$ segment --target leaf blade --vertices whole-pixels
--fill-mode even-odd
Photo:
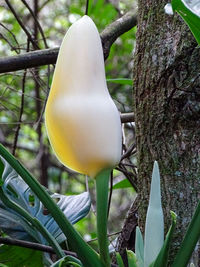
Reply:
[[[171,211],[172,224],[169,229],[164,242],[163,246],[156,259],[152,266],[155,267],[163,267],[167,266],[168,261],[168,257],[170,245],[172,238],[173,233],[175,229],[176,223],[176,217],[177,217],[175,213]]]
[[[136,257],[138,261],[139,267],[145,266],[144,265],[144,244],[142,234],[139,227],[137,225],[136,230],[136,238],[135,247]]]
[[[191,4],[186,3],[186,1],[180,0],[172,0],[172,4],[173,10],[177,11],[178,13],[183,19],[189,27],[193,34],[198,44],[200,44],[200,17],[194,10],[194,6]]]
[[[133,83],[132,79],[124,78],[117,78],[115,79],[106,79],[107,82],[119,84],[124,85],[131,85],[132,87]]]

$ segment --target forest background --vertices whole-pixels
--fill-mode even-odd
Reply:
[[[122,180],[126,181],[117,188],[113,186],[108,228],[111,240],[115,240],[119,234],[118,249],[123,251],[125,247],[133,248],[134,230],[137,223],[138,211],[140,216],[140,226],[144,226],[153,161],[158,160],[161,168],[163,197],[166,221],[166,228],[170,223],[170,217],[169,212],[172,208],[178,215],[180,219],[177,229],[176,241],[174,245],[175,251],[191,218],[199,197],[199,178],[200,174],[199,153],[199,126],[200,122],[199,109],[199,90],[200,86],[198,57],[199,51],[197,44],[189,30],[178,15],[170,16],[164,12],[164,7],[167,1],[141,0],[137,2],[129,0],[119,1],[99,0],[90,2],[89,13],[97,26],[102,37],[106,62],[106,73],[107,79],[120,79],[120,81],[108,81],[109,90],[120,112],[131,114],[123,116],[124,142],[124,149],[125,157],[118,167],[114,170],[113,185]],[[0,77],[1,86],[0,99],[0,142],[8,148],[27,168],[40,182],[51,190],[63,194],[71,195],[81,193],[88,189],[86,178],[67,169],[58,162],[49,145],[43,119],[43,112],[50,86],[54,68],[53,64],[47,66],[45,61],[38,68],[28,68],[27,59],[21,62],[21,66],[18,71],[10,72],[10,68],[15,67],[14,63],[6,62],[0,65],[1,72]],[[72,23],[83,15],[85,11],[85,1],[55,1],[51,0],[47,1],[36,0],[32,1],[7,1],[0,1],[0,54],[1,58],[18,55],[28,52],[59,47],[63,37],[66,31]],[[96,248],[95,214],[91,211],[87,217],[76,224],[76,228],[92,246]],[[89,190],[92,197],[92,211],[95,209],[94,189],[93,181],[89,180]],[[116,24],[112,27],[107,27],[119,18],[125,18],[120,21],[127,21],[126,26]],[[199,262],[199,246],[196,250],[195,263]],[[136,47],[136,23],[138,24],[137,41]],[[54,59],[56,52],[51,50]],[[136,203],[136,192],[139,192]],[[138,22],[135,20],[138,13]]]

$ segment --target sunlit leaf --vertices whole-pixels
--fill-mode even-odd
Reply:
[[[124,179],[120,181],[113,186],[113,189],[120,189],[129,188],[133,188],[133,187],[129,181],[128,179]]]

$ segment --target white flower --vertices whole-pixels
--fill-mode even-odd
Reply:
[[[56,155],[61,162],[68,167],[78,172],[94,177],[103,169],[117,165],[121,157],[121,143],[122,141],[120,116],[116,107],[109,94],[106,83],[103,53],[100,37],[97,28],[91,19],[85,15],[71,26],[64,37],[59,53],[53,79],[49,97],[47,102],[45,114],[46,127],[50,142]]]

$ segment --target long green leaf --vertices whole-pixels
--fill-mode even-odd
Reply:
[[[155,261],[151,266],[154,267],[166,267],[168,262],[168,258],[169,250],[173,234],[174,230],[175,230],[176,220],[176,215],[175,213],[171,211],[172,223],[167,234],[162,248]]]
[[[160,176],[159,169],[157,161],[156,162],[155,160],[153,169],[151,186],[149,204],[147,212],[145,227],[144,250],[144,266],[147,267],[153,262],[154,262],[158,255],[163,245],[164,241],[164,227],[163,214],[161,201],[160,182]]]
[[[134,252],[130,250],[127,250],[128,265],[130,267],[137,267],[137,262],[136,257]]]
[[[196,12],[195,7],[198,3],[196,1],[188,2],[190,1],[178,0],[172,0],[172,6],[173,10],[177,11],[178,13],[188,25],[194,36],[199,44],[200,44],[200,17],[198,13]],[[192,4],[192,2],[194,2],[195,5]]]
[[[106,267],[110,267],[110,259],[108,247],[107,228],[107,220],[108,200],[108,195],[109,179],[111,171],[111,169],[106,169],[101,172],[95,177],[96,183],[96,197],[97,201],[96,205],[97,215],[97,233],[98,241],[100,256],[101,259],[104,263]]]
[[[68,240],[68,242],[73,250],[75,251],[85,266],[90,267],[101,267],[105,265],[100,261],[99,257],[96,253],[82,238],[67,219],[64,214],[41,185],[39,183],[12,155],[0,144],[0,154],[15,170],[29,186],[35,194],[40,200],[51,214],[55,221],[56,221]]]
[[[116,255],[116,259],[119,266],[120,267],[124,267],[124,264],[121,256],[119,252],[117,252]]]
[[[199,202],[196,209],[191,221],[189,225],[183,241],[176,257],[172,265],[172,267],[183,267],[187,266],[188,263],[192,254],[197,243],[200,238],[200,200]]]

